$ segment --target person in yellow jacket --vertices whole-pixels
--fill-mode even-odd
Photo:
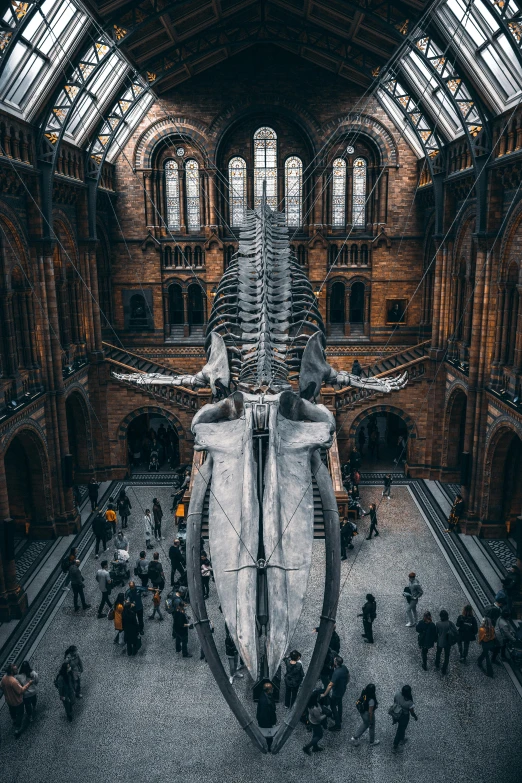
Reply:
[[[113,506],[110,503],[105,513],[106,522],[110,523],[111,527],[111,538],[116,535],[117,519],[115,511]]]
[[[113,610],[114,614],[113,618],[114,622],[114,627],[116,631],[116,635],[114,639],[114,644],[119,644],[120,635],[123,631],[122,619],[122,615],[125,601],[123,593],[119,593],[114,604]]]

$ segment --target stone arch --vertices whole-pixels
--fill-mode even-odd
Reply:
[[[0,272],[4,277],[5,282],[8,288],[10,285],[11,274],[14,267],[19,266],[21,261],[23,268],[23,275],[25,280],[31,279],[31,269],[32,265],[29,263],[30,253],[26,237],[22,229],[16,216],[9,207],[0,201],[0,244],[4,249],[4,260],[7,262],[4,269],[0,268]]]
[[[417,428],[414,419],[408,414],[401,409],[391,405],[375,405],[366,408],[353,420],[349,431],[348,436],[353,446],[355,443],[355,438],[358,427],[367,417],[380,412],[385,412],[394,414],[400,418],[404,423],[408,432],[408,439],[417,439]]]
[[[11,517],[17,525],[23,528],[22,532],[29,532],[28,526],[46,525],[53,522],[53,508],[51,484],[51,474],[45,437],[41,428],[33,421],[23,420],[11,428],[4,436],[2,443],[3,458],[8,492],[8,499]]]
[[[327,150],[335,147],[338,137],[332,133],[338,128],[349,127],[349,131],[358,137],[366,137],[378,148],[381,159],[380,165],[399,166],[399,151],[393,135],[381,122],[371,115],[363,114],[358,114],[348,118],[344,115],[330,121],[322,127],[321,132],[323,139],[328,132],[332,137],[327,146]],[[346,129],[341,134],[346,137]]]
[[[95,466],[92,432],[92,424],[84,391],[80,384],[73,384],[67,389],[66,398],[66,414],[70,455],[73,457],[73,475],[76,483],[83,483],[81,479],[87,479],[88,475],[94,470]]]
[[[498,419],[488,435],[486,442],[486,452],[483,475],[483,489],[481,517],[484,522],[502,523],[511,520],[522,514],[522,483],[519,478],[522,470],[522,425],[512,421],[507,416],[503,416]]]
[[[120,455],[120,464],[124,465],[128,464],[127,443],[127,436],[129,427],[136,419],[145,414],[148,415],[155,414],[163,417],[172,425],[176,432],[179,445],[179,451],[180,455],[184,453],[186,458],[186,448],[183,449],[183,445],[186,447],[187,443],[192,443],[192,436],[187,437],[187,433],[180,420],[172,411],[162,406],[146,405],[132,411],[123,419],[118,428],[117,433]]]
[[[442,466],[447,470],[456,472],[460,471],[460,456],[463,450],[463,443],[467,402],[467,392],[466,387],[462,384],[456,381],[452,386],[448,395],[444,413],[443,433]]]
[[[211,156],[211,151],[208,146],[208,129],[206,125],[196,120],[182,117],[170,118],[165,116],[149,126],[141,135],[136,144],[134,152],[134,169],[151,168],[155,150],[158,144],[169,137],[178,137],[182,140],[184,136],[193,143],[199,150],[207,166]]]

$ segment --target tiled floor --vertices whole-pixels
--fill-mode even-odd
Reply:
[[[34,655],[33,663],[41,678],[38,716],[20,740],[13,739],[6,709],[0,713],[2,740],[2,780],[19,783],[114,781],[241,783],[301,783],[305,779],[328,783],[351,780],[361,783],[426,783],[435,779],[440,783],[519,783],[522,760],[522,701],[503,667],[496,667],[496,679],[489,680],[475,667],[476,645],[465,667],[453,656],[449,675],[443,679],[430,662],[429,672],[422,672],[415,631],[405,627],[403,589],[410,569],[417,571],[425,592],[419,607],[437,612],[444,605],[453,619],[467,599],[406,487],[395,486],[392,500],[379,508],[381,537],[365,541],[366,518],[347,562],[342,563],[342,591],[338,615],[338,629],[352,678],[345,698],[345,717],[342,733],[325,735],[325,752],[308,759],[300,749],[309,736],[301,725],[277,757],[259,755],[229,712],[205,663],[200,661],[196,636],[191,632],[192,659],[184,660],[175,654],[169,617],[162,623],[146,621],[145,642],[138,656],[129,660],[113,642],[112,623],[96,618],[97,589],[94,577],[97,562],[91,557],[84,570],[91,611],[74,615],[70,593],[53,620]],[[73,642],[79,646],[84,662],[84,700],[77,705],[73,724],[67,723],[53,683],[64,649]],[[305,667],[309,661],[322,600],[323,544],[316,540],[307,603],[292,645],[302,650]],[[407,681],[412,686],[419,722],[410,721],[409,742],[400,754],[391,755],[393,732],[387,710],[396,689]],[[144,543],[140,511],[158,495],[165,511],[166,540],[159,548],[163,561],[174,530],[168,513],[171,489],[164,487],[131,490],[132,512],[130,534],[132,559]],[[354,704],[364,684],[375,682],[380,705],[377,715],[378,747],[369,748],[365,738],[359,748],[350,747],[349,735],[358,722]],[[363,644],[358,613],[368,590],[376,594],[378,610],[374,647]],[[209,609],[219,650],[224,651],[223,622],[213,584]],[[380,498],[381,487],[362,487],[363,506]],[[245,679],[235,686],[248,699],[250,684]],[[278,707],[279,718],[284,717],[284,707]]]

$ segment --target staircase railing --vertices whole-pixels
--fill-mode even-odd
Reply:
[[[381,373],[376,376],[372,369],[378,364],[385,361],[387,362],[391,361],[393,366],[388,369],[392,370],[406,365],[403,359],[405,353],[412,352],[421,352],[420,358],[427,355],[429,346],[432,344],[430,339],[415,345],[404,348],[397,352],[389,355],[384,355],[379,359],[371,364],[362,366],[362,377],[380,377]]]

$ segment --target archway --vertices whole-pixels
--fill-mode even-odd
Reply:
[[[352,284],[350,294],[350,323],[357,324],[362,324],[364,320],[364,299],[365,287],[363,282],[356,282]]]
[[[354,442],[362,457],[362,469],[366,472],[381,472],[385,470],[394,471],[401,470],[408,458],[409,446],[409,438],[412,433],[413,425],[408,426],[407,417],[402,417],[399,412],[394,412],[387,410],[370,410],[352,425],[351,433],[354,437]]]
[[[513,522],[516,518],[522,514],[522,482],[520,478],[522,470],[522,440],[513,430],[505,428],[500,434],[493,448],[489,464],[490,480],[489,504],[485,521],[495,523]]]
[[[130,472],[147,471],[150,463],[151,451],[157,451],[160,472],[168,472],[176,469],[180,464],[179,435],[171,421],[159,412],[144,412],[132,420],[127,429],[127,450]]]
[[[332,286],[330,294],[330,324],[334,325],[345,324],[345,287],[343,283],[339,282],[335,282]]]
[[[191,334],[203,334],[204,314],[204,310],[203,293],[201,285],[197,284],[193,284],[188,287],[188,318]]]
[[[89,454],[91,441],[90,434],[90,425],[87,412],[85,408],[85,402],[82,400],[79,392],[73,392],[66,398],[66,413],[69,447],[70,452],[72,456],[73,468],[73,476],[75,483],[82,483],[87,479],[92,467],[92,461]]]
[[[464,443],[467,403],[467,397],[465,393],[462,389],[457,389],[450,399],[447,410],[446,419],[446,428],[445,437],[447,450],[446,455],[445,466],[448,472],[459,472],[461,468],[462,456],[464,448]],[[458,476],[453,477],[457,480]]]
[[[171,332],[171,336],[183,337],[184,313],[184,307],[182,290],[181,285],[174,283],[170,285],[168,290],[169,300],[169,320]]]
[[[26,536],[30,534],[32,527],[47,520],[48,516],[47,500],[48,494],[45,479],[46,472],[41,452],[42,446],[36,442],[36,436],[30,431],[22,429],[11,441],[4,455],[4,461],[9,508],[9,513],[17,531],[17,535]]]

